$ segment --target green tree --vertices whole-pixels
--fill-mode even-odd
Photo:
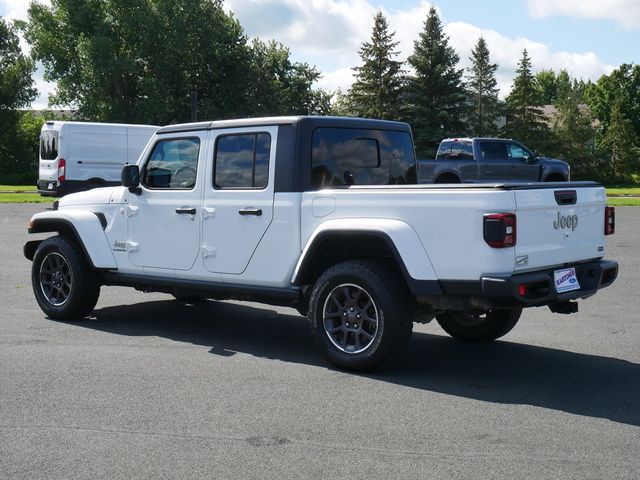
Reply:
[[[22,53],[19,44],[18,32],[17,27],[0,18],[0,183],[17,183],[24,180],[32,169],[34,159],[24,150],[20,132],[20,123],[22,114],[18,109],[28,106],[35,99],[37,92],[33,86],[34,63]]]
[[[221,116],[234,114],[243,104],[242,96],[249,78],[249,51],[241,25],[224,11],[220,0],[187,0],[178,3],[172,0],[137,1],[121,0],[80,2],[76,0],[53,0],[50,7],[35,2],[30,5],[26,37],[33,47],[33,54],[45,66],[45,79],[58,82],[53,105],[74,105],[81,118],[108,121],[170,123],[189,119],[191,91],[199,94],[199,108],[204,116]]]
[[[466,94],[462,80],[463,70],[457,68],[459,57],[449,44],[448,37],[444,34],[440,20],[434,7],[431,7],[424,23],[424,29],[419,35],[419,39],[414,42],[414,52],[407,60],[416,72],[408,78],[406,101],[406,116],[412,125],[416,149],[419,156],[434,156],[440,141],[445,137],[463,135],[467,131],[465,121],[468,114],[468,106],[466,102]]]
[[[638,163],[637,159],[640,154],[640,150],[637,136],[634,130],[632,122],[624,115],[621,105],[616,103],[611,108],[609,125],[599,146],[599,150],[602,156],[607,159],[607,171],[609,179],[613,181],[622,180],[630,180],[630,173],[637,173]]]
[[[536,73],[535,78],[536,89],[538,93],[538,103],[542,105],[555,104],[557,99],[558,89],[557,78],[554,70],[548,69],[550,70],[543,70]]]
[[[248,97],[251,108],[250,115],[267,115],[326,114],[330,109],[330,102],[331,96],[322,90],[312,88],[313,83],[320,78],[320,73],[316,68],[304,63],[291,62],[289,49],[279,43],[273,41],[266,43],[257,39],[252,42],[251,55],[251,77],[248,92]]]
[[[584,96],[592,111],[602,124],[603,133],[605,134],[613,120],[613,106],[617,105],[621,115],[631,123],[635,136],[640,138],[640,65],[623,64],[609,75],[602,75],[595,84],[587,86]]]
[[[507,122],[505,126],[505,133],[512,138],[520,140],[531,148],[541,149],[548,146],[547,136],[548,128],[543,113],[540,108],[539,95],[536,82],[531,70],[531,61],[525,48],[517,69],[513,86],[509,95],[506,99],[507,111]]]
[[[490,54],[484,38],[480,37],[471,53],[471,66],[468,70],[467,84],[472,108],[469,122],[471,130],[474,136],[488,136],[496,133],[496,123],[500,113],[497,83],[495,75],[497,64],[490,62]]]
[[[45,78],[57,82],[57,89],[52,101],[52,105],[74,105],[81,119],[165,124],[190,120],[191,94],[197,93],[199,118],[224,118],[272,113],[310,113],[329,108],[329,95],[310,88],[320,75],[314,67],[289,61],[289,50],[275,43],[249,45],[245,34],[237,19],[224,11],[222,0],[133,0],[121,0],[81,2],[77,0],[53,0],[51,6],[33,3],[30,8],[26,37],[32,45],[34,56],[45,65]],[[257,72],[261,79],[254,79]]]
[[[402,62],[395,60],[398,54],[396,48],[399,43],[394,41],[395,32],[389,32],[388,22],[382,12],[377,12],[374,16],[374,24],[370,42],[363,43],[359,51],[362,61],[362,65],[354,68],[356,73],[354,82],[349,93],[351,105],[358,116],[393,120],[398,118],[401,92],[403,81]]]

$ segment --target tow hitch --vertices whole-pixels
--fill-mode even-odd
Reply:
[[[554,303],[549,305],[549,308],[552,312],[562,314],[569,314],[578,312],[578,302],[568,300]]]

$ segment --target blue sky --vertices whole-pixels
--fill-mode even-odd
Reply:
[[[277,40],[290,47],[293,59],[316,65],[324,74],[318,86],[333,91],[338,88],[347,90],[353,79],[352,67],[359,64],[358,47],[370,38],[373,14],[378,10],[384,11],[399,43],[400,58],[404,59],[412,52],[413,42],[421,30],[429,7],[433,4],[437,8],[450,42],[461,57],[460,68],[468,66],[468,55],[481,34],[486,39],[494,62],[499,64],[497,77],[502,97],[508,93],[517,63],[523,48],[527,48],[532,60],[534,70],[566,68],[573,77],[593,80],[624,63],[640,63],[640,0],[447,0],[432,2],[420,0],[225,0],[225,8],[237,16],[249,36]],[[25,18],[29,0],[0,0],[0,13],[8,19]],[[32,106],[39,108],[45,107],[47,95],[55,87],[43,81],[41,69],[35,78],[41,95]]]

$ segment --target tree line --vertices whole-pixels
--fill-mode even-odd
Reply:
[[[361,65],[354,68],[355,81],[347,93],[338,92],[333,108],[335,113],[407,121],[412,125],[418,157],[433,158],[442,138],[473,136],[503,136],[516,139],[542,154],[567,160],[572,167],[573,178],[617,182],[640,181],[640,65],[623,64],[609,75],[604,75],[595,83],[571,78],[567,71],[542,70],[534,74],[527,50],[522,51],[511,90],[504,101],[499,100],[496,76],[498,65],[491,62],[489,49],[484,38],[480,37],[471,53],[470,66],[466,70],[458,66],[460,58],[450,45],[436,10],[433,6],[429,11],[422,30],[406,63],[398,62],[398,45],[383,13],[375,13],[371,39],[360,47]]]
[[[510,94],[502,102],[498,97],[496,70],[486,42],[481,36],[471,54],[469,69],[458,68],[460,57],[450,45],[436,10],[432,6],[406,63],[398,60],[397,43],[382,12],[375,13],[371,38],[358,49],[362,63],[354,68],[355,80],[349,91],[332,93],[312,87],[321,74],[313,65],[292,61],[289,48],[275,41],[250,40],[237,19],[223,9],[222,0],[123,0],[101,1],[53,0],[50,7],[32,2],[27,21],[10,24],[0,18],[0,183],[33,181],[39,129],[44,116],[19,111],[36,99],[33,78],[36,62],[41,62],[46,80],[57,83],[49,104],[73,107],[75,120],[162,124],[190,121],[192,99],[195,95],[200,119],[211,119],[269,115],[330,114],[360,116],[405,121],[412,125],[418,158],[432,158],[442,137],[504,135],[521,141],[541,153],[566,159],[572,166],[573,177],[628,182],[639,169],[640,107],[640,66],[626,64],[593,83],[571,78],[566,71],[543,70],[534,74],[527,51],[523,51]],[[30,44],[31,54],[27,57],[19,47],[19,33]],[[543,113],[542,105],[554,105],[553,115]]]

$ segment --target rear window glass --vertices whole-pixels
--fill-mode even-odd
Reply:
[[[448,159],[451,151],[451,148],[452,142],[448,141],[443,141],[440,145],[437,154],[436,159],[439,160],[444,160]]]
[[[417,183],[414,151],[410,135],[406,132],[362,129],[328,128],[317,128],[313,134],[311,183],[314,188],[328,186],[367,185],[411,184]]]
[[[471,142],[454,142],[451,147],[450,157],[449,158],[453,160],[473,160],[473,151]]]
[[[48,130],[50,131],[42,131],[40,138],[40,158],[44,160],[53,160],[57,158],[58,154],[58,131]]]

